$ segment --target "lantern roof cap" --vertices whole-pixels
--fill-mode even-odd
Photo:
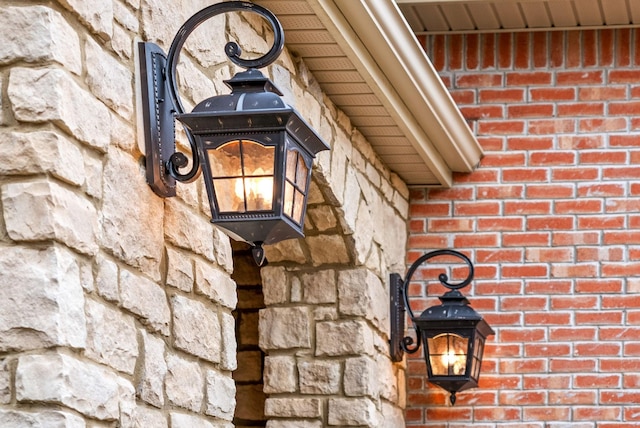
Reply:
[[[243,92],[248,92],[254,90],[256,91],[269,92],[282,96],[283,94],[270,79],[265,76],[262,72],[257,69],[252,68],[245,71],[237,73],[230,79],[223,81],[232,91],[240,90]]]

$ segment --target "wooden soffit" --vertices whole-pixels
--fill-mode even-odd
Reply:
[[[353,125],[365,136],[384,163],[410,186],[452,185],[452,172],[471,172],[483,156],[481,148],[394,1],[390,0],[254,0],[276,14],[284,27],[286,47],[294,54],[301,58],[332,102],[348,115]]]
[[[624,28],[640,26],[640,1],[636,0],[395,0],[415,33],[420,34],[427,34],[459,32],[484,32],[583,29],[612,28]]]

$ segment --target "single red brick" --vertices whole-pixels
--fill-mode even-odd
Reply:
[[[578,98],[576,97],[577,91],[575,88],[570,88],[555,87],[551,88],[532,88],[530,91],[531,101],[535,102],[546,101],[553,101],[557,102],[562,101],[574,101]]]
[[[554,407],[556,406],[547,406],[543,407],[523,407],[523,419],[531,421],[566,421],[570,420],[571,410],[568,406]]]
[[[575,406],[576,405],[586,405],[597,404],[597,400],[596,391],[576,391],[572,389],[571,390],[555,391],[549,391],[549,403],[562,404]]]
[[[621,374],[576,374],[574,377],[574,387],[584,389],[607,388],[619,388],[621,384]]]

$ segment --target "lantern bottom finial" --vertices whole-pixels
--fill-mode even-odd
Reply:
[[[253,247],[251,251],[252,251],[252,255],[256,264],[260,267],[264,266],[266,263],[266,256],[264,250],[262,246],[262,242],[256,242]]]
[[[449,400],[452,406],[455,405],[456,399],[456,394],[457,393],[453,392],[450,395]]]

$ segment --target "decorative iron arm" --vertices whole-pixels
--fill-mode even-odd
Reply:
[[[284,48],[284,30],[275,16],[264,7],[244,1],[230,1],[215,4],[201,10],[188,19],[177,32],[166,57],[160,48],[152,43],[139,43],[141,74],[144,80],[142,90],[144,99],[149,99],[148,104],[143,105],[143,120],[147,144],[156,146],[158,155],[152,157],[148,154],[154,152],[147,147],[147,179],[154,191],[160,196],[166,197],[175,195],[175,180],[182,182],[191,182],[198,178],[200,171],[200,160],[194,139],[190,132],[186,132],[192,156],[192,164],[189,172],[181,173],[180,169],[187,166],[188,160],[186,155],[175,150],[175,136],[173,126],[161,128],[160,123],[173,123],[173,116],[184,113],[184,108],[179,96],[176,81],[176,70],[181,50],[189,35],[205,21],[221,13],[236,12],[256,12],[268,21],[274,33],[273,45],[267,53],[256,59],[240,59],[241,50],[236,42],[228,42],[225,47],[225,52],[230,61],[239,66],[248,69],[266,67],[276,60]]]

